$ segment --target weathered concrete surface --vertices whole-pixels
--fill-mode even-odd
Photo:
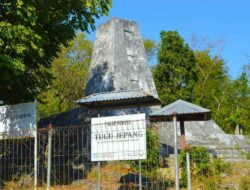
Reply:
[[[38,123],[38,127],[48,127],[49,125],[50,124],[54,126],[61,126],[61,127],[65,126],[80,125],[84,125],[90,122],[90,120],[91,112],[84,108],[76,108],[69,111],[56,115],[51,116],[46,118],[42,118]]]
[[[43,127],[48,127],[50,123],[51,124],[55,127],[59,127],[77,125],[89,125],[92,117],[97,117],[99,113],[100,115],[101,116],[107,116],[122,115],[133,114],[142,113],[146,113],[147,116],[151,111],[152,110],[147,107],[135,108],[124,109],[114,110],[108,110],[92,111],[85,108],[79,107],[63,113],[45,118],[42,118],[38,123],[38,127],[42,128]]]
[[[86,91],[86,96],[94,93],[118,90],[125,90],[138,89],[148,93],[156,97],[158,97],[157,93],[148,62],[142,38],[138,26],[136,22],[117,18],[114,18],[99,26],[98,29],[92,55]]]
[[[158,96],[148,62],[142,38],[138,26],[135,22],[117,18],[113,18],[98,27],[90,65],[89,74],[86,89],[86,95],[101,92],[105,92],[117,90],[141,90],[158,98]],[[82,108],[77,108],[64,113],[46,118],[40,119],[38,126],[42,127],[47,126],[51,123],[55,126],[64,126],[84,124],[89,124],[91,117],[97,116],[97,112],[92,112],[89,110]],[[109,111],[101,111],[101,116],[106,116],[130,114],[134,114],[139,112],[148,114],[152,112],[152,110],[159,108],[157,105],[153,107],[147,107],[124,109]]]
[[[214,156],[222,157],[235,160],[244,158],[246,157],[242,153],[250,152],[250,139],[242,135],[235,135],[227,134],[212,120],[207,121],[199,121],[185,122],[185,136],[187,141],[189,145],[194,146],[202,146],[206,148],[212,152]],[[159,127],[160,141],[163,146],[162,151],[163,155],[173,154],[174,140],[173,122],[162,122],[153,124]],[[180,124],[178,121],[177,126],[178,135],[180,138]]]

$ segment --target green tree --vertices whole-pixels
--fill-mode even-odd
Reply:
[[[69,40],[73,39],[77,30],[86,31],[94,29],[95,19],[105,14],[107,14],[111,4],[111,0],[73,0],[69,1],[53,0],[5,0],[0,2],[0,79],[1,83],[0,88],[1,94],[0,99],[7,103],[16,103],[31,100],[37,96],[43,89],[47,87],[51,79],[49,68],[53,59],[59,51],[61,45],[66,46]]]
[[[157,52],[158,46],[158,45],[154,40],[150,39],[143,39],[145,49],[149,63],[150,62],[151,64]]]
[[[250,89],[249,82],[246,71],[243,71],[240,76],[236,80],[232,81],[230,94],[229,95],[227,99],[227,100],[230,105],[229,107],[228,105],[228,117],[225,119],[226,129],[229,132],[233,132],[235,128],[238,129],[240,128],[243,129],[244,134],[250,134]]]
[[[212,117],[226,132],[233,133],[237,126],[241,127],[247,134],[249,130],[249,116],[250,114],[249,109],[250,105],[249,98],[249,83],[245,69],[239,78],[235,80],[231,80],[228,74],[227,68],[224,60],[217,56],[212,56],[209,50],[205,50],[203,51],[195,51],[196,63],[196,67],[198,76],[198,80],[194,88],[195,103],[199,104],[203,106],[212,110]]]
[[[198,80],[194,88],[195,102],[196,103],[211,110],[213,114],[212,115],[213,119],[225,130],[226,128],[225,124],[225,120],[228,116],[228,108],[231,106],[229,101],[228,103],[228,98],[231,92],[231,81],[228,75],[227,68],[223,59],[217,56],[212,56],[209,50],[205,50],[201,51],[195,51],[196,63],[196,68],[198,76]]]
[[[175,31],[162,31],[160,34],[161,40],[159,49],[158,54],[158,62],[154,70],[153,75],[160,99],[162,100],[164,104],[168,104],[180,98],[191,102],[194,98],[192,93],[193,91],[194,85],[197,80],[197,74],[195,71],[195,58],[194,53],[187,43],[185,43],[183,38]]]
[[[213,114],[215,120],[218,121],[219,115],[223,115],[223,107],[226,103],[228,94],[229,92],[230,82],[224,60],[217,56],[212,57],[207,49],[203,51],[198,51],[195,53],[196,61],[196,67],[198,78],[198,80],[194,88],[195,102],[199,104],[212,110]]]
[[[88,40],[86,38],[84,34],[79,34],[74,40],[70,41],[67,47],[61,45],[61,50],[57,57],[53,60],[51,69],[50,71],[54,78],[51,84],[46,91],[43,92],[38,96],[39,100],[39,113],[40,117],[48,116],[72,109],[74,106],[74,100],[81,98],[84,96],[85,87],[92,50],[92,43]]]

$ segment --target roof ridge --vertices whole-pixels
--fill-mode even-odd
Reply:
[[[75,101],[76,103],[85,104],[87,105],[88,104],[95,102],[115,101],[121,100],[122,101],[129,101],[133,100],[133,101],[137,99],[145,103],[146,100],[148,103],[159,104],[160,102],[159,100],[152,95],[147,93],[142,90],[136,89],[131,89],[129,90],[124,90],[114,91],[95,93],[90,95],[82,98]],[[134,104],[138,104],[138,101],[137,103]]]
[[[171,103],[158,110],[149,115],[162,115],[164,112],[170,114],[170,112],[175,111],[173,110],[180,110],[180,108],[183,109],[188,109],[187,114],[196,113],[201,113],[210,112],[212,111],[208,109],[200,106],[193,103],[189,102],[180,99],[173,102]],[[181,110],[179,114],[184,114]],[[180,111],[176,111],[178,112]]]
[[[91,94],[87,96],[84,97],[88,97],[93,95],[102,94],[104,94],[117,93],[124,92],[128,92],[135,91],[142,92],[146,94],[144,91],[137,89],[130,89],[128,90],[117,90],[113,91],[99,92]]]

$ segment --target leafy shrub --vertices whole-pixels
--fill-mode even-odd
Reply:
[[[209,156],[205,148],[201,147],[194,147],[189,149],[190,155],[190,167],[194,169],[195,167],[195,171],[196,175],[206,175],[209,173],[210,165],[211,165],[210,163]],[[181,171],[180,185],[183,187],[185,187],[187,186],[187,182],[186,159],[186,152],[182,150],[179,156],[179,160]]]
[[[214,172],[215,174],[228,173],[231,171],[231,164],[228,162],[221,160],[223,159],[217,158],[215,159],[214,160],[212,166],[212,167],[214,170]]]
[[[221,159],[220,158],[210,159],[209,155],[205,148],[201,147],[193,147],[188,150],[190,154],[190,163],[192,179],[195,179],[199,181],[199,185],[203,188],[200,189],[209,190],[217,190],[221,189],[222,181],[222,174],[229,174],[230,176],[232,169],[232,164]],[[186,160],[186,152],[182,150],[179,157],[181,172],[180,184],[183,188],[187,186],[187,181]],[[242,184],[244,186],[246,182],[243,179]]]
[[[246,157],[247,155],[247,160],[250,160],[250,152],[248,153],[247,153]]]
[[[160,146],[159,139],[159,134],[157,130],[153,128],[148,128],[146,133],[147,151],[147,159],[142,161],[141,160],[142,172],[151,172],[149,173],[156,171],[159,165]],[[138,161],[129,161],[129,162],[131,166],[134,171],[138,171],[139,169],[138,165]]]

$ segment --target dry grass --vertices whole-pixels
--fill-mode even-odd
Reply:
[[[101,168],[101,178],[102,190],[118,189],[121,185],[119,181],[121,176],[125,175],[131,171],[130,167],[124,162],[109,162],[111,163],[104,164]],[[98,180],[98,170],[97,166],[93,167],[91,171],[86,178],[86,179],[79,180],[69,185],[63,185],[53,186],[49,189],[54,190],[87,190],[96,189]],[[33,184],[28,185],[30,186],[22,187],[18,186],[18,182],[10,181],[12,182],[7,182],[4,188],[4,190],[33,190]],[[46,184],[42,187],[38,187],[37,190],[45,190],[46,188]]]
[[[229,169],[219,175],[215,175],[203,176],[192,179],[192,189],[199,190],[241,190],[240,185],[241,187],[242,180],[247,180],[248,183],[250,183],[250,177],[246,178],[248,176],[250,176],[250,162],[244,162],[240,163],[231,163]],[[250,185],[248,189],[249,190],[250,190]]]
[[[232,163],[230,168],[231,169],[223,173],[222,173],[220,177],[216,176],[201,177],[197,178],[192,178],[192,189],[197,190],[208,190],[213,189],[211,184],[219,182],[221,188],[215,188],[220,190],[227,189],[239,189],[240,185],[244,178],[249,184],[250,180],[250,177],[244,177],[246,176],[250,176],[250,162],[241,163]],[[113,190],[111,189],[117,190],[121,185],[120,181],[120,177],[129,173],[132,172],[129,166],[124,162],[109,162],[111,163],[104,164],[101,168],[101,181],[103,190]],[[97,181],[98,177],[97,174],[98,168],[94,166],[91,171],[86,178],[81,180],[77,181],[70,185],[61,185],[51,187],[51,190],[91,190],[97,188]],[[8,182],[4,188],[4,190],[33,190],[32,184],[30,184],[30,187],[19,188],[17,182],[11,181],[13,182]],[[158,175],[162,177],[160,178],[174,179],[173,168],[159,169]],[[46,184],[42,187],[38,187],[38,190],[46,190]],[[169,188],[169,190],[173,190],[175,188]],[[133,183],[131,187],[134,187]]]

